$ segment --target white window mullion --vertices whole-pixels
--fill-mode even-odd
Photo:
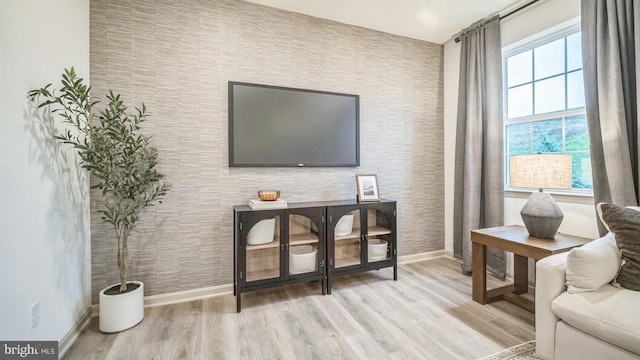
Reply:
[[[562,119],[562,152],[565,153],[566,153],[566,116],[563,116]]]
[[[545,141],[552,141],[555,149],[558,144],[562,153],[567,153],[568,117],[586,114],[586,108],[581,108],[568,110],[569,104],[569,74],[583,69],[574,69],[569,72],[569,53],[567,37],[579,31],[579,23],[575,22],[571,27],[555,28],[551,31],[544,31],[543,35],[522,41],[517,44],[503,48],[503,54],[504,114],[504,125],[505,141],[503,145],[505,154],[504,161],[504,167],[507,172],[510,153],[509,140],[519,149],[523,149],[528,142],[529,153],[535,153],[534,126],[538,122],[559,119],[561,127],[561,137],[559,145],[551,136]],[[559,104],[554,96],[555,106],[548,106],[544,109],[546,103],[542,104],[539,110],[556,109],[564,106],[564,110],[542,113],[536,113],[536,103],[539,99],[536,95],[536,86],[539,81],[563,75],[562,81],[558,78],[554,87],[551,83],[544,83],[547,88],[561,93],[557,87],[564,85],[564,102]],[[563,46],[562,51],[558,43],[554,52],[540,53],[540,62],[538,72],[542,75],[546,74],[544,65],[548,62],[552,65],[555,56],[564,56],[564,69],[563,73],[551,75],[544,79],[536,79],[536,48],[563,38]],[[529,94],[518,91],[517,98],[513,99],[516,103],[510,104],[508,83],[514,84],[511,88],[522,86],[531,86],[531,99],[528,99]],[[509,118],[509,109],[513,115],[526,113],[526,108],[522,107],[509,108],[524,103],[530,101],[530,115],[513,118]],[[552,132],[557,133],[557,121],[554,126],[550,124],[541,128],[545,137]],[[589,149],[572,151],[579,159],[589,153]],[[525,52],[530,52],[531,67],[527,68],[521,61],[526,61]],[[507,128],[519,124],[518,130],[507,136]],[[584,136],[584,129],[574,128],[574,136]],[[581,168],[579,163],[577,168],[583,173],[579,175],[586,181],[587,169]],[[584,194],[588,190],[577,188],[567,192]],[[522,83],[526,78],[526,71],[530,71],[531,83]],[[509,70],[509,63],[520,64]],[[520,129],[526,122],[528,129]],[[520,58],[511,60],[509,58],[520,55]],[[504,179],[508,182],[508,172]],[[573,183],[581,186],[578,181]],[[514,76],[509,80],[509,75]],[[560,71],[559,65],[556,70]],[[560,65],[556,60],[555,64]]]

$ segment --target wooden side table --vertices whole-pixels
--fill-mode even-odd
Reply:
[[[553,240],[536,238],[529,235],[525,227],[518,225],[497,227],[475,230],[471,230],[472,252],[472,264],[473,300],[481,304],[485,304],[503,299],[534,313],[535,303],[518,295],[528,292],[528,257],[536,261],[551,255],[568,251],[573,248],[586,244],[592,240],[587,238],[558,233]],[[488,290],[486,288],[486,247],[497,248],[514,254],[514,284]]]

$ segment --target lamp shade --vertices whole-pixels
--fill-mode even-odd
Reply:
[[[532,154],[530,155],[518,155],[510,156],[509,161],[510,168],[509,175],[509,185],[512,187],[519,187],[557,189],[570,189],[572,186],[572,159],[571,155],[561,154]]]

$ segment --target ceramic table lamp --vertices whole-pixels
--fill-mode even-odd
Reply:
[[[510,156],[509,161],[510,166],[509,177],[509,186],[514,187],[539,188],[539,192],[533,192],[521,211],[522,219],[529,234],[534,237],[544,239],[553,239],[563,219],[562,211],[549,193],[544,193],[542,189],[570,189],[572,185],[572,155],[560,154],[532,154]]]

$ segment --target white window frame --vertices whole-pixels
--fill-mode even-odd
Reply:
[[[507,58],[571,35],[581,31],[580,24],[580,18],[575,18],[534,35],[502,48],[503,82],[503,123],[505,136],[503,141],[504,153],[504,165],[505,173],[508,168],[507,163],[507,148],[506,127],[510,125],[562,118],[563,136],[563,152],[565,146],[564,131],[565,123],[564,118],[576,115],[586,115],[586,108],[572,109],[520,117],[508,120],[508,109],[507,94],[508,90],[507,79]],[[593,189],[574,189],[566,190],[552,189],[545,192],[576,196],[585,196],[589,197],[593,196]],[[511,188],[507,183],[507,176],[505,176],[504,190],[510,192],[527,192],[536,191],[536,189]],[[532,106],[536,106],[534,102]]]

